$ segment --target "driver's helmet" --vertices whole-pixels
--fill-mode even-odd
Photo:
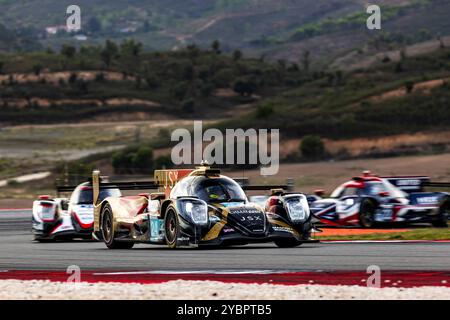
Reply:
[[[378,182],[375,183],[372,183],[368,184],[368,194],[375,195],[379,194],[381,192],[385,191],[385,186]]]
[[[205,187],[205,190],[209,198],[209,199],[213,200],[222,199],[226,199],[227,197],[227,196],[223,189],[220,185],[215,185],[211,186]]]

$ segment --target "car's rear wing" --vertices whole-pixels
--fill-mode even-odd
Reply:
[[[426,176],[388,176],[386,177],[380,177],[387,180],[392,184],[401,190],[408,193],[421,192],[423,191],[423,187],[424,183],[429,182],[430,178]]]
[[[56,189],[56,191],[59,195],[59,193],[70,192],[74,191],[77,186],[68,185],[58,186],[57,184]]]
[[[287,185],[243,185],[242,188],[245,191],[264,191],[280,189],[285,190],[290,190],[290,186],[286,184]]]
[[[434,182],[430,181],[430,177],[426,176],[390,176],[388,177],[381,177],[387,180],[392,184],[403,191],[408,193],[423,192],[425,187],[448,188],[450,188],[450,182]]]
[[[176,177],[170,175],[168,171],[160,170],[158,174],[155,174],[155,180],[135,182],[101,182],[100,171],[95,170],[92,177],[93,197],[93,203],[97,205],[100,189],[106,189],[117,188],[121,190],[156,190],[159,192],[164,192],[167,197],[174,185],[183,177],[189,174],[187,170],[182,172],[182,174],[177,173]],[[248,178],[232,178],[240,184],[244,191],[255,191],[276,190],[280,189],[288,191],[293,190],[293,181],[289,179],[285,185],[252,185],[248,184]],[[61,187],[60,190],[73,190],[71,186]]]
[[[122,190],[157,190],[161,187],[153,181],[143,181],[121,182],[101,182],[100,171],[96,170],[93,173],[92,177],[93,197],[93,201],[94,205],[98,203],[99,196],[100,190],[105,189],[111,189],[116,188]]]
[[[249,179],[247,178],[233,178],[233,180],[234,180],[240,184],[244,191],[267,191],[274,190],[293,191],[295,186],[294,180],[290,178],[286,179],[286,184],[275,184],[269,185],[265,184],[253,185],[249,184]]]
[[[138,182],[113,182],[115,183],[107,182],[109,183],[100,182],[99,189],[110,189],[117,188],[121,190],[158,190],[158,185],[156,185],[154,181],[140,181]],[[73,186],[67,185],[69,186],[57,186],[56,189],[58,195],[65,192],[73,192],[77,186]],[[92,185],[86,185],[87,188],[94,186]]]
[[[429,181],[431,182],[426,182],[422,185],[425,187],[429,187],[446,188],[450,188],[450,182],[433,182]]]

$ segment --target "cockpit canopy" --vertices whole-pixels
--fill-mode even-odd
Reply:
[[[378,196],[381,192],[386,192],[390,197],[395,198],[405,198],[407,197],[406,193],[396,187],[387,180],[385,179],[378,179],[376,180],[365,181],[357,182],[351,181],[343,184],[333,191],[330,197],[333,198],[340,198],[346,196],[363,196],[361,195]]]
[[[86,182],[78,186],[73,192],[70,199],[70,203],[75,204],[82,205],[80,204],[89,205],[87,204],[93,205],[93,189],[91,184]],[[117,188],[113,188],[101,189],[99,196],[99,201],[101,201],[108,197],[121,197],[121,191]]]
[[[188,176],[177,183],[170,193],[170,198],[175,199],[179,197],[196,197],[208,203],[235,202],[247,202],[247,198],[245,193],[239,184],[230,178],[223,176],[214,177],[200,176]]]

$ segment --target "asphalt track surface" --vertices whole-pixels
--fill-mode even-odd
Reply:
[[[108,250],[103,243],[83,241],[48,243],[37,243],[32,241],[31,228],[31,211],[0,211],[0,271],[11,270],[66,270],[69,265],[76,265],[85,270],[130,270],[175,272],[202,271],[244,272],[248,270],[293,271],[327,271],[342,270],[365,271],[369,265],[377,265],[383,270],[428,271],[450,270],[450,243],[329,243],[305,244],[297,248],[281,249],[272,244],[260,244],[222,249],[205,249],[187,248],[172,250],[164,246],[136,245],[132,250]]]

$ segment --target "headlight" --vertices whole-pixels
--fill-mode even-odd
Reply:
[[[309,218],[310,214],[309,206],[306,197],[302,195],[291,195],[283,197],[285,205],[286,210],[290,218],[293,223],[297,223],[306,221]]]
[[[349,198],[339,202],[336,207],[337,211],[339,211],[339,212],[347,210],[355,204],[355,200],[353,198]]]
[[[346,206],[350,206],[354,205],[355,202],[354,199],[350,198],[351,199],[346,199],[344,202],[344,203]]]
[[[181,211],[186,215],[191,218],[194,223],[198,225],[203,225],[208,223],[208,207],[205,201],[194,199],[181,199],[180,202]]]

